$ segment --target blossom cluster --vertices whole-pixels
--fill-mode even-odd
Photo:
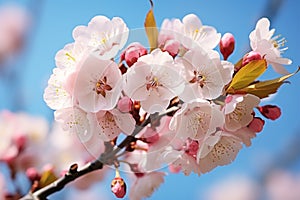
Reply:
[[[35,116],[31,116],[25,113],[13,113],[9,111],[1,111],[0,116],[1,139],[0,146],[0,162],[2,167],[6,165],[9,171],[7,172],[1,168],[0,177],[0,199],[16,199],[23,195],[25,190],[26,194],[29,190],[33,192],[43,187],[68,171],[70,163],[75,162],[82,166],[94,158],[85,149],[75,135],[70,135],[63,131],[57,123],[50,127],[47,120],[41,117]],[[106,168],[100,171],[96,171],[77,181],[72,185],[80,190],[88,188],[91,185],[100,181],[105,177]],[[98,144],[93,148],[98,152],[102,152],[105,146]],[[17,183],[21,179],[23,184]],[[76,145],[77,149],[73,149],[74,145]],[[25,174],[25,178],[21,177]]]
[[[255,28],[249,35],[251,49],[236,65],[227,60],[234,50],[235,40],[233,35],[229,33],[222,35],[212,26],[203,25],[201,20],[195,14],[190,14],[181,19],[164,19],[160,29],[147,25],[150,20],[146,18],[145,26],[150,45],[149,49],[138,41],[128,44],[128,38],[132,32],[121,18],[117,17],[110,19],[104,16],[96,16],[85,26],[78,26],[73,31],[74,41],[58,51],[55,57],[56,65],[45,89],[44,98],[49,107],[54,110],[55,120],[60,123],[63,129],[76,134],[89,152],[97,159],[102,152],[93,150],[96,145],[110,144],[114,149],[123,137],[130,136],[134,138],[120,154],[113,155],[113,163],[106,162],[116,167],[116,176],[111,185],[112,191],[119,198],[124,197],[126,193],[126,185],[124,179],[120,177],[119,169],[124,165],[123,169],[132,172],[129,176],[133,178],[129,195],[130,199],[140,199],[149,196],[164,180],[165,173],[157,170],[167,165],[171,172],[183,172],[186,176],[193,172],[199,175],[209,172],[218,166],[227,165],[233,161],[243,146],[250,146],[252,138],[263,129],[265,122],[264,118],[276,120],[281,114],[280,108],[274,105],[260,105],[260,100],[276,92],[282,81],[291,76],[283,66],[291,64],[291,60],[283,57],[285,40],[273,35],[275,30],[270,28],[270,21],[265,17],[258,21]],[[255,80],[270,66],[277,72],[285,75],[279,80],[275,79],[264,82]]]

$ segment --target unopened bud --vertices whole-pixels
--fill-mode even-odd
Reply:
[[[140,57],[147,54],[148,53],[146,48],[139,43],[137,42],[133,42],[135,43],[132,43],[122,52],[121,57],[121,61],[125,60],[128,66],[131,67],[138,59]]]
[[[26,175],[28,178],[32,183],[36,180],[39,180],[41,176],[35,168],[31,167],[32,168],[28,168],[26,171]]]
[[[262,131],[263,127],[265,123],[266,122],[262,119],[258,117],[254,117],[253,119],[248,126],[250,130],[257,133]]]
[[[220,46],[220,52],[222,53],[224,60],[228,60],[226,59],[231,55],[234,50],[235,45],[235,41],[234,36],[230,33],[225,33],[222,37],[219,44]]]
[[[267,118],[273,120],[274,120],[278,119],[281,115],[281,110],[278,106],[274,105],[264,105],[266,106],[262,106],[258,108],[262,115]]]
[[[118,169],[116,172],[116,175],[114,179],[112,180],[111,185],[111,190],[115,195],[118,198],[123,198],[125,196],[126,192],[126,185],[125,181],[121,178]]]
[[[242,62],[242,67],[249,63],[250,62],[256,60],[260,60],[262,59],[260,54],[258,52],[252,51],[244,55]]]
[[[132,110],[133,102],[129,97],[125,96],[123,97],[118,101],[117,108],[122,112],[126,113]]]

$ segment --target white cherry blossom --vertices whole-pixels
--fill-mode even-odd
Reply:
[[[84,45],[78,42],[73,42],[75,43],[70,43],[64,46],[64,48],[60,50],[56,53],[55,58],[56,66],[59,68],[64,69],[70,71],[74,71],[76,68],[76,64],[80,62],[81,58],[83,57],[85,52],[85,48]]]
[[[66,90],[65,83],[67,74],[64,69],[57,68],[53,68],[53,73],[48,81],[48,85],[45,90],[44,93],[44,99],[48,106],[52,109],[60,109],[70,107],[73,105],[72,101],[72,97],[70,93]]]
[[[192,49],[197,46],[199,46],[206,50],[214,49],[219,43],[221,38],[221,34],[217,32],[215,28],[211,26],[209,26],[203,25],[201,21],[196,15],[192,14],[188,14],[182,19],[182,23],[180,27],[177,27],[177,30],[180,30],[179,34],[176,34],[176,37],[182,44],[186,49]]]
[[[281,65],[288,65],[292,63],[291,59],[285,58],[284,59],[281,55],[287,48],[288,47],[284,47],[286,42],[285,38],[281,38],[281,36],[280,35],[274,36],[275,29],[270,29],[270,21],[266,18],[261,18],[257,23],[255,28],[256,29],[251,32],[249,36],[250,40],[250,44],[253,51],[260,53],[265,58],[269,64],[271,64],[273,68],[277,73],[284,74],[288,74],[288,71]]]
[[[78,100],[78,106],[84,110],[88,112],[97,112],[101,110],[109,110],[115,107],[119,98],[121,91],[122,76],[120,71],[116,63],[110,60],[102,60],[92,54],[93,55],[88,55],[82,60],[81,66],[78,72],[77,78],[74,85],[74,97],[77,102]]]
[[[123,89],[128,96],[134,100],[141,102],[141,106],[145,111],[150,113],[159,112],[167,108],[171,99],[178,95],[183,91],[184,87],[184,81],[180,74],[176,69],[176,65],[174,64],[173,59],[167,52],[162,52],[160,49],[156,49],[149,54],[141,57],[138,60],[127,72],[124,79],[124,85]]]
[[[252,112],[253,114],[253,108],[259,105],[260,100],[257,96],[250,94],[246,94],[248,95],[228,95],[225,101],[225,106],[223,107],[223,111],[225,115],[225,123],[224,125],[225,129],[231,131],[235,131],[241,128],[246,126],[252,121],[253,117]]]
[[[105,60],[110,59],[117,55],[118,51],[123,48],[128,38],[129,31],[126,25],[122,19],[118,17],[111,18],[111,20],[104,16],[95,16],[88,24],[88,26],[79,26],[74,29],[73,33],[73,37],[76,42],[80,42],[88,47],[89,51],[94,52],[94,54]]]
[[[150,197],[155,190],[164,182],[164,177],[166,174],[162,172],[149,172],[151,173],[146,173],[141,176],[142,177],[137,177],[130,189],[130,193],[129,196],[131,200],[141,200],[147,197]]]
[[[78,136],[83,142],[89,140],[92,136],[91,134],[89,121],[88,121],[86,112],[79,108],[74,106],[75,107],[71,107],[57,110],[54,113],[55,120],[60,123],[63,130],[72,133],[77,134]]]
[[[204,138],[205,135],[208,135],[216,131],[217,128],[223,126],[224,120],[224,114],[220,110],[219,106],[211,104],[207,101],[200,101],[188,103],[183,104],[182,108],[178,111],[174,115],[170,123],[170,129],[175,130],[176,132],[176,137],[184,139],[191,138],[189,139],[198,140]]]
[[[121,133],[123,133],[129,135],[132,133],[135,127],[135,121],[132,116],[128,113],[124,113],[120,112],[117,108],[109,111],[100,111],[96,113],[89,113],[87,117],[91,127],[91,134],[93,135],[97,134],[104,141],[108,141],[112,140],[116,137]]]
[[[203,144],[205,147],[206,151],[205,153],[200,151],[198,152],[197,159],[200,167],[201,173],[206,173],[218,166],[221,166],[229,164],[235,159],[239,151],[242,147],[241,140],[237,137],[233,135],[223,132],[222,133],[218,132],[215,136],[210,136],[206,138],[205,139],[201,144],[200,142],[200,149],[203,149]]]
[[[189,51],[181,58],[177,59],[177,61],[182,63],[185,67],[185,71],[184,76],[185,76],[186,84],[184,91],[179,97],[184,101],[190,101],[197,98],[212,99],[219,97],[222,94],[224,86],[231,81],[232,76],[234,67],[230,62],[225,61],[221,61],[219,55],[216,51],[210,50],[206,51],[199,47]]]

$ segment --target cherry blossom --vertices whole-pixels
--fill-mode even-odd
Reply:
[[[2,3],[0,10],[0,63],[5,62],[10,59],[21,49],[24,43],[25,36],[30,28],[31,24],[31,17],[29,12],[26,8],[19,5],[3,5]]]
[[[147,197],[150,197],[155,190],[164,182],[164,177],[166,174],[162,172],[152,172],[148,173],[145,173],[142,175],[136,178],[130,189],[130,191],[129,196],[131,200],[140,200]]]
[[[257,23],[255,29],[251,32],[249,36],[250,40],[250,43],[252,50],[259,53],[266,59],[268,63],[272,65],[273,69],[278,73],[283,74],[288,74],[288,71],[281,65],[288,65],[292,63],[291,59],[286,58],[282,58],[281,55],[287,48],[287,47],[284,48],[286,42],[285,38],[280,38],[281,36],[280,35],[276,36],[273,37],[275,30],[276,29],[270,29],[270,21],[266,18],[261,18]]]
[[[4,111],[0,113],[0,124],[1,132],[0,153],[0,161],[8,163],[13,163],[15,168],[19,170],[24,170],[30,167],[37,165],[38,163],[37,149],[42,148],[42,143],[45,139],[47,135],[49,127],[47,121],[43,118],[36,116],[31,116],[24,113],[12,113],[8,111]]]
[[[252,178],[246,176],[241,174],[230,174],[207,189],[207,194],[205,195],[205,199],[210,200],[225,200],[223,199],[232,200],[255,200],[260,199],[260,194],[261,196],[262,189],[259,183]],[[272,200],[274,200],[273,197]]]
[[[144,155],[140,155],[140,159],[138,159],[139,167],[146,171],[153,171],[161,168],[164,164],[168,164],[174,161],[171,157],[166,157],[166,152],[171,150],[177,148],[183,144],[183,142],[175,137],[176,133],[172,130],[169,129],[169,125],[172,117],[167,116],[160,119],[160,125],[154,129],[148,126],[143,129],[139,134],[141,139],[147,144],[147,153]]]
[[[220,42],[221,34],[217,32],[215,28],[211,26],[203,25],[201,21],[196,15],[192,14],[187,14],[182,20],[182,22],[181,26],[176,29],[180,30],[179,34],[176,34],[176,37],[182,44],[186,49],[192,49],[197,46],[199,46],[206,50],[214,49],[219,43]]]
[[[170,123],[170,129],[175,130],[176,132],[176,137],[184,139],[190,138],[195,140],[202,139],[206,135],[208,135],[216,131],[217,128],[222,126],[224,122],[224,116],[217,105],[210,104],[208,101],[197,101],[195,102],[187,103],[183,104],[182,108],[176,112],[172,119]]]
[[[231,95],[227,96],[225,106],[223,107],[223,111],[225,115],[225,128],[230,131],[234,131],[246,126],[252,121],[253,117],[252,112],[253,114],[253,108],[259,105],[260,99],[257,97],[253,95],[249,94],[245,95]]]
[[[83,141],[90,139],[91,135],[90,127],[89,122],[87,118],[87,113],[81,109],[77,107],[68,107],[70,108],[61,109],[54,112],[55,120],[60,123],[63,130],[72,133],[77,134],[81,139]]]
[[[48,85],[46,88],[44,92],[44,99],[48,106],[52,109],[59,109],[71,107],[73,105],[72,98],[72,94],[67,90],[65,82],[66,82],[65,78],[67,74],[66,73],[65,71],[59,68],[53,68],[53,73],[48,81]]]
[[[112,140],[116,137],[121,133],[124,133],[128,135],[132,133],[135,127],[135,121],[132,116],[128,113],[123,113],[116,109],[112,109],[114,110],[106,111],[100,111],[94,114],[95,113],[90,113],[87,117],[91,126],[91,130],[92,134],[98,134],[100,138],[104,141],[108,141]]]
[[[177,28],[181,27],[181,23],[179,19],[172,19],[174,20],[165,19],[162,24],[160,30],[158,37],[158,45],[162,50],[163,51],[167,51],[170,55],[174,57],[179,53],[180,49],[180,42],[176,39],[175,38],[175,34],[179,34],[179,31],[181,31]]]
[[[184,88],[184,83],[183,79],[180,74],[175,68],[176,67],[174,64],[173,59],[168,53],[164,52],[163,53],[160,49],[156,49],[149,54],[141,57],[138,60],[127,72],[125,77],[123,89],[128,96],[134,100],[141,102],[141,106],[145,111],[150,113],[159,112],[167,108],[169,104],[170,100],[182,92]]]
[[[64,48],[58,51],[55,56],[56,65],[58,68],[65,69],[71,71],[76,69],[76,64],[79,63],[79,62],[85,53],[85,48],[83,44],[78,42],[73,42],[75,43],[70,43],[64,46]]]
[[[295,200],[300,198],[300,191],[296,188],[299,188],[300,184],[300,176],[298,171],[298,173],[294,173],[280,169],[272,171],[267,178],[266,183],[266,187],[267,197],[273,200],[277,200],[288,199]]]
[[[224,86],[231,80],[233,72],[233,66],[230,62],[224,61],[220,61],[220,57],[218,53],[212,50],[208,51],[208,50],[204,51],[202,48],[198,47],[192,50],[188,51],[182,58],[177,59],[178,62],[182,62],[185,68],[185,74],[186,86],[183,93],[179,97],[184,101],[190,101],[196,98],[213,99],[218,97],[222,94]]]
[[[115,107],[119,98],[121,91],[122,76],[120,71],[116,63],[110,60],[102,60],[97,57],[93,55],[88,55],[83,61],[79,70],[75,84],[74,91],[74,97],[78,102],[78,106],[84,110],[88,112],[97,112],[101,110],[109,110]]]
[[[128,37],[129,31],[126,25],[122,19],[118,17],[111,18],[111,20],[104,16],[94,16],[88,24],[88,26],[77,26],[73,31],[73,37],[76,42],[79,42],[87,46],[90,52],[92,52],[96,55],[105,60],[110,59],[117,55],[118,51],[123,48],[126,42]]]
[[[204,139],[203,144],[202,142],[199,149],[203,149],[203,145],[205,145],[206,152],[199,151],[197,157],[199,161],[200,169],[202,173],[206,173],[218,166],[221,166],[229,164],[235,159],[239,151],[242,147],[241,140],[237,137],[233,135],[229,134],[225,132],[218,133],[214,136],[210,136]]]

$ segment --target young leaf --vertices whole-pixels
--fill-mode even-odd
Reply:
[[[150,0],[151,6],[151,8],[147,14],[145,20],[144,25],[150,47],[150,51],[151,51],[156,48],[157,48],[158,44],[158,28],[157,28],[155,19],[153,11],[153,2]]]
[[[50,170],[48,170],[44,172],[43,173],[39,182],[39,187],[42,188],[48,185],[56,180],[57,180],[57,178],[54,173]]]
[[[263,98],[267,97],[271,94],[276,93],[278,89],[283,83],[287,83],[286,79],[287,79],[296,74],[300,70],[300,66],[297,71],[293,73],[271,80],[259,82],[249,85],[249,86],[238,91],[236,92],[241,93],[249,93],[257,96],[262,99]]]
[[[238,90],[242,89],[246,87],[254,81],[263,73],[264,73],[267,67],[267,64],[265,60],[263,59],[259,60],[255,60],[250,62],[246,65],[244,66],[236,73],[227,89],[227,93],[235,93],[236,90]]]

